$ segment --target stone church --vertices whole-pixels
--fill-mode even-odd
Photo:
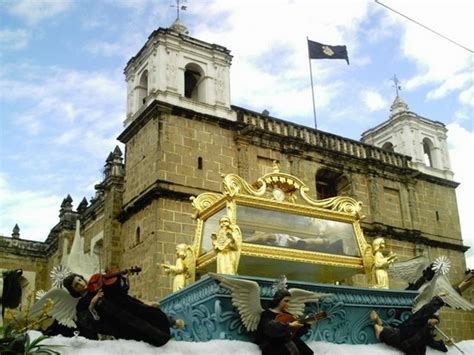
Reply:
[[[191,37],[182,23],[177,19],[170,28],[159,28],[153,32],[139,52],[127,62],[124,72],[127,84],[127,111],[123,130],[117,138],[125,147],[124,153],[117,147],[106,157],[103,180],[95,186],[95,197],[89,201],[83,199],[74,210],[72,197],[67,196],[60,205],[59,220],[43,243],[21,239],[19,227],[15,226],[11,237],[0,237],[0,269],[22,268],[33,289],[47,289],[51,287],[50,270],[64,262],[75,245],[94,262],[98,270],[113,264],[123,268],[140,265],[143,272],[130,278],[132,295],[145,300],[158,300],[170,293],[172,280],[158,265],[163,262],[174,263],[177,243],[192,244],[196,226],[190,197],[206,192],[222,192],[222,174],[235,173],[251,183],[272,170],[273,162],[278,161],[281,171],[298,177],[308,185],[315,200],[346,194],[363,204],[364,219],[361,224],[368,241],[383,235],[387,243],[387,249],[397,253],[400,259],[407,259],[423,253],[432,259],[445,254],[452,262],[450,278],[454,284],[464,279],[466,268],[464,252],[470,247],[463,245],[455,192],[458,183],[453,180],[447,148],[447,130],[443,124],[417,115],[398,95],[394,100],[387,120],[362,134],[362,141],[356,141],[296,124],[230,104],[230,73],[232,56],[227,48]],[[474,314],[446,309],[443,313],[443,327],[458,340],[474,338]],[[360,274],[344,283],[365,286],[365,277]],[[398,280],[391,280],[391,287],[405,288],[406,284]],[[472,302],[474,294],[472,289],[463,295]],[[76,229],[76,221],[80,221],[80,228]]]

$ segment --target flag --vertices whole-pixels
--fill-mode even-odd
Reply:
[[[348,55],[346,46],[335,46],[327,45],[312,41],[308,39],[308,51],[310,59],[345,59],[349,65]]]

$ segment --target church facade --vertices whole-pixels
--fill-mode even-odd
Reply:
[[[401,261],[424,253],[432,260],[441,255],[449,257],[452,262],[450,278],[453,283],[461,282],[467,269],[464,254],[468,248],[462,240],[455,190],[458,185],[452,178],[446,141],[447,131],[443,124],[417,115],[397,96],[392,106],[389,120],[362,134],[361,142],[320,131],[232,105],[230,101],[230,70],[232,58],[228,49],[190,37],[178,19],[170,28],[160,28],[152,33],[143,47],[125,66],[127,86],[127,113],[123,130],[117,138],[126,146],[124,153],[117,147],[107,157],[104,168],[104,179],[96,185],[96,196],[90,201],[84,200],[74,209],[71,197],[66,197],[61,205],[58,224],[54,226],[45,242],[35,242],[22,239],[17,229],[11,237],[0,237],[0,269],[22,268],[34,289],[47,289],[52,286],[48,275],[53,267],[67,261],[73,245],[77,219],[79,220],[83,252],[96,260],[100,269],[113,264],[123,268],[139,265],[143,272],[130,278],[131,293],[138,298],[154,301],[170,294],[172,279],[158,266],[162,263],[174,263],[176,245],[180,243],[192,244],[196,228],[190,198],[205,192],[222,192],[222,174],[235,173],[251,183],[272,170],[274,160],[279,163],[281,171],[298,177],[311,188],[312,198],[317,199],[346,195],[362,202],[365,219],[360,223],[368,240],[384,236],[388,249],[398,254]],[[447,309],[442,312],[445,329],[457,339],[472,339],[474,335],[474,314]],[[366,286],[365,276],[361,275],[340,282],[361,286]],[[405,288],[406,284],[398,280],[391,280],[391,287]],[[472,302],[474,294],[472,289],[463,295]]]

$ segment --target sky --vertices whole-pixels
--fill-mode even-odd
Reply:
[[[390,106],[396,96],[392,78],[395,74],[402,84],[400,95],[414,113],[446,124],[451,163],[455,181],[460,182],[457,192],[463,238],[466,245],[474,246],[474,219],[472,213],[474,170],[471,156],[474,151],[473,86],[474,8],[472,1],[385,0],[381,2],[458,43],[454,44],[373,1],[357,0],[292,0],[188,0],[180,17],[193,37],[229,48],[233,57],[231,72],[231,103],[259,112],[265,109],[274,117],[313,127],[314,122],[306,38],[326,44],[347,46],[350,66],[343,60],[313,60],[312,65],[318,129],[357,140],[363,132],[388,119]],[[126,113],[126,86],[123,70],[128,60],[139,51],[152,31],[159,27],[169,27],[176,17],[175,0],[0,0],[0,235],[10,236],[16,222],[20,227],[21,238],[43,241],[57,221],[61,202],[70,193],[75,209],[84,196],[89,199],[95,194],[94,185],[100,181],[105,160],[116,145],[123,147],[115,138],[122,132]],[[469,268],[474,268],[474,249],[467,252]]]
[[[82,337],[72,338],[65,338],[61,336],[57,336],[46,340],[43,344],[51,344],[62,346],[53,350],[60,350],[62,355],[127,355],[131,354],[150,355],[157,354],[157,348],[143,342],[127,340],[116,340],[96,341],[88,340]],[[207,342],[194,342],[174,341],[172,340],[159,349],[159,354],[168,355],[184,355],[193,354],[198,355],[205,354],[236,355],[257,355],[262,354],[255,344],[248,342],[224,340],[214,340]],[[324,342],[310,342],[309,345],[314,352],[319,355],[347,354],[356,355],[401,355],[403,353],[384,344],[359,345],[341,344],[336,344]],[[455,344],[466,354],[474,352],[474,340],[467,340]],[[449,347],[446,355],[460,355],[459,351],[453,347]],[[428,348],[426,355],[438,355],[442,352]],[[35,330],[30,333],[31,340],[36,338],[41,334]]]

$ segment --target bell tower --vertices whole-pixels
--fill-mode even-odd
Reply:
[[[127,115],[124,125],[128,126],[155,100],[164,102],[202,113],[232,120],[236,120],[235,115],[230,106],[230,69],[232,58],[228,49],[216,44],[211,44],[188,36],[188,31],[178,17],[169,28],[159,28],[152,33],[143,47],[127,64],[124,70],[127,84]]]
[[[447,129],[443,123],[422,117],[409,110],[408,106],[398,94],[398,87],[397,90],[397,95],[390,109],[390,115],[388,120],[382,123],[377,126],[362,133],[361,141],[388,150],[407,155],[412,157],[411,166],[416,169],[426,174],[450,180],[452,180],[454,175],[451,169],[447,143]]]

